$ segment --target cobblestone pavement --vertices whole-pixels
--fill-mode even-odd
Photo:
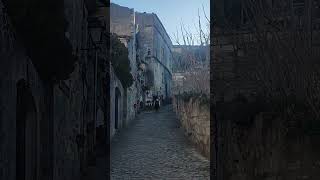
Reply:
[[[127,128],[123,130],[114,137],[111,143],[111,179],[134,179],[138,180],[149,179],[200,179],[209,179],[209,161],[205,158],[188,142],[184,136],[183,131],[179,126],[178,120],[176,118],[171,106],[161,107],[160,112],[145,112],[139,115],[137,119]]]

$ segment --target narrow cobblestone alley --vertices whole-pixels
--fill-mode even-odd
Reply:
[[[114,137],[111,144],[111,179],[196,179],[209,179],[209,161],[200,154],[187,140],[184,136],[183,131],[179,126],[178,120],[176,118],[171,106],[162,107],[159,112],[145,112],[139,115],[137,119],[126,129],[123,130]]]

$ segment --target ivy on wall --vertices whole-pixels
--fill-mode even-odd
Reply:
[[[131,70],[130,65],[130,61],[128,57],[128,50],[122,42],[121,44],[121,42],[116,34],[111,34],[110,39],[111,62],[115,72],[116,76],[118,77],[122,84],[124,88],[126,88],[130,87],[133,83],[133,77],[131,73],[130,72]]]

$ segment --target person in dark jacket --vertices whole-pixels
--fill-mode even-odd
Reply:
[[[158,111],[160,107],[160,102],[159,98],[156,98],[155,103],[155,110]]]
[[[141,111],[144,107],[143,101],[140,101],[139,106],[140,104],[140,106]]]

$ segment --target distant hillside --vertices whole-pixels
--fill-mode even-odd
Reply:
[[[173,54],[173,67],[172,65],[173,72],[183,72],[191,68],[205,63],[207,59],[207,47],[205,46],[190,46],[178,45],[174,45],[172,50]]]

